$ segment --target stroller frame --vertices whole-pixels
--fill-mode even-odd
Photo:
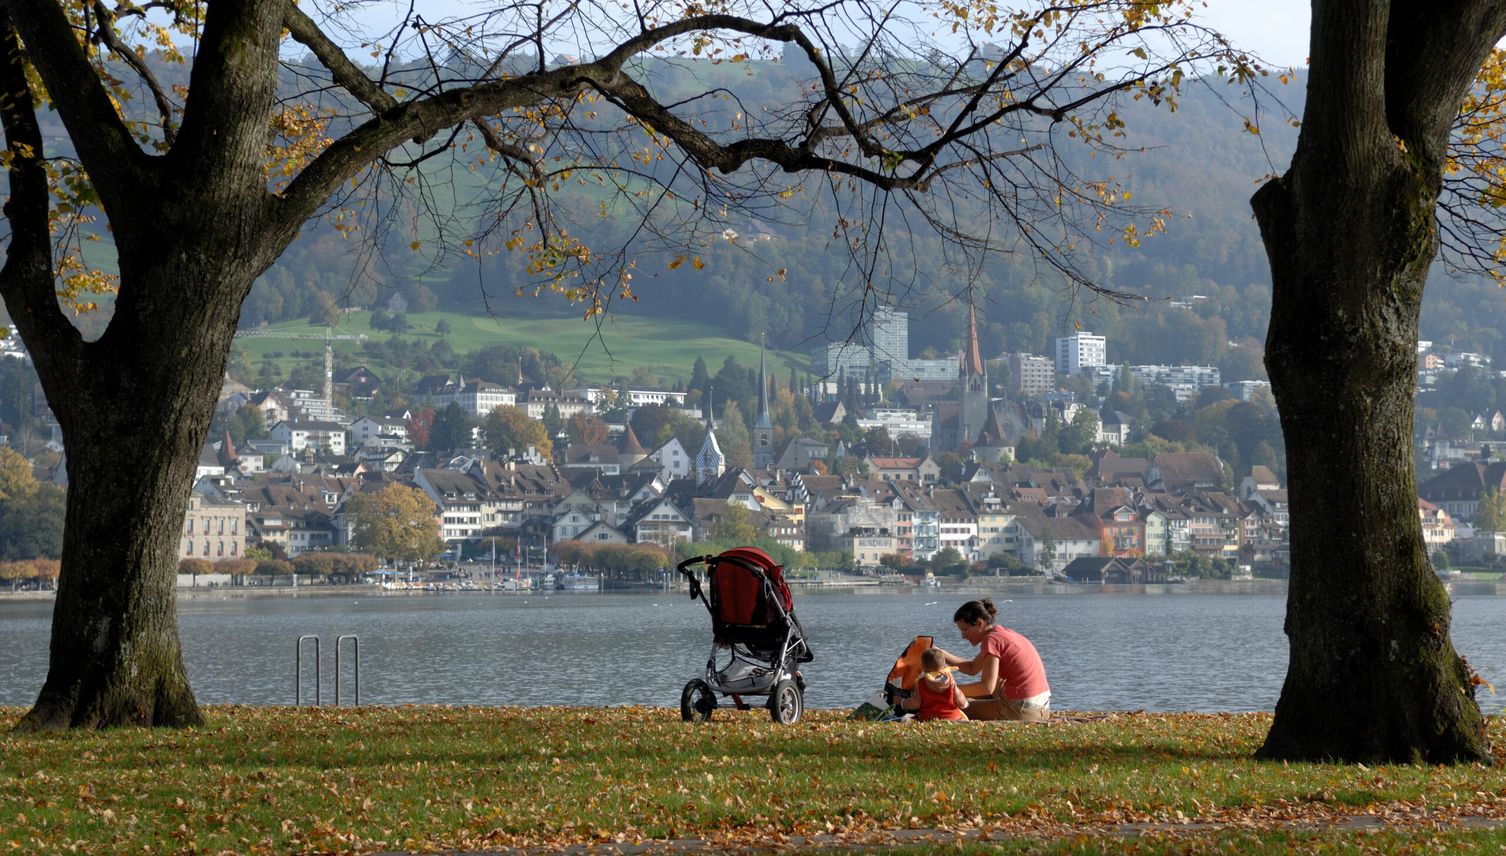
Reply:
[[[713,620],[713,640],[703,676],[686,683],[681,695],[681,714],[683,720],[708,720],[718,705],[717,695],[730,697],[738,710],[750,709],[743,697],[768,697],[767,706],[774,721],[785,724],[796,722],[803,711],[804,680],[796,666],[813,658],[778,567],[766,554],[753,548],[740,548],[715,556],[697,556],[679,563],[676,570],[687,579],[691,599],[702,599]],[[717,578],[722,574],[749,574],[757,583],[757,598],[753,604],[725,604],[722,584]],[[729,622],[726,612],[741,607],[748,613],[748,623]],[[705,565],[706,588],[693,568],[698,565]],[[718,667],[719,649],[726,653],[727,661]]]

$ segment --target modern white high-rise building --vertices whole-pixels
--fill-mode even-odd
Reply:
[[[1085,367],[1102,366],[1106,364],[1106,338],[1087,332],[1078,332],[1071,336],[1056,339],[1056,371],[1064,375],[1076,375]]]
[[[954,355],[936,359],[911,358],[909,354],[908,312],[885,306],[877,306],[866,321],[863,335],[857,338],[868,340],[866,346],[856,341],[818,344],[811,352],[812,370],[826,379],[844,375],[849,378],[863,378],[871,369],[882,384],[894,380],[956,380],[959,369],[959,358]]]
[[[879,306],[874,309],[871,321],[871,333],[872,349],[871,364],[876,366],[886,362],[898,366],[906,363],[909,359],[908,328],[908,313],[883,306]]]

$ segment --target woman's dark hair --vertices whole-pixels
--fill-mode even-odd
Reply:
[[[971,625],[981,620],[992,624],[998,610],[990,598],[985,598],[980,601],[970,601],[965,603],[955,611],[953,621],[961,621]]]

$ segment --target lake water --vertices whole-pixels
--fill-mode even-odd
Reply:
[[[293,704],[295,640],[306,633],[322,636],[323,700],[333,700],[334,640],[343,633],[359,636],[363,704],[676,705],[684,682],[701,674],[710,645],[710,619],[702,603],[679,594],[385,594],[365,591],[343,595],[179,598],[180,631],[191,682],[200,703]],[[1002,622],[1030,637],[1044,658],[1057,710],[1247,711],[1273,709],[1285,671],[1284,594],[1201,594],[1184,587],[1168,587],[1164,594],[1079,590],[1071,594],[997,592]],[[974,650],[959,638],[950,620],[955,607],[970,596],[930,592],[867,594],[796,593],[796,609],[817,659],[803,667],[809,708],[852,707],[880,687],[896,655],[914,634],[934,634],[941,645],[960,653]],[[46,671],[51,602],[0,600],[0,705],[25,706],[34,701]],[[1455,595],[1454,642],[1486,679],[1506,690],[1506,597]],[[1500,712],[1506,697],[1485,693],[1480,702],[1489,713]],[[305,701],[313,699],[312,656],[305,659]],[[353,685],[347,646],[344,685],[347,703]]]

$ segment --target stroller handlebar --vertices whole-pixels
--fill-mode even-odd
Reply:
[[[690,568],[692,565],[705,563],[715,557],[708,555],[702,555],[689,558],[679,563],[675,568],[679,573],[687,575],[692,575]]]
[[[689,597],[693,600],[701,596],[701,589],[699,581],[695,573],[691,568],[694,565],[707,563],[715,557],[704,555],[689,558],[681,562],[676,566],[676,570],[687,579]]]

